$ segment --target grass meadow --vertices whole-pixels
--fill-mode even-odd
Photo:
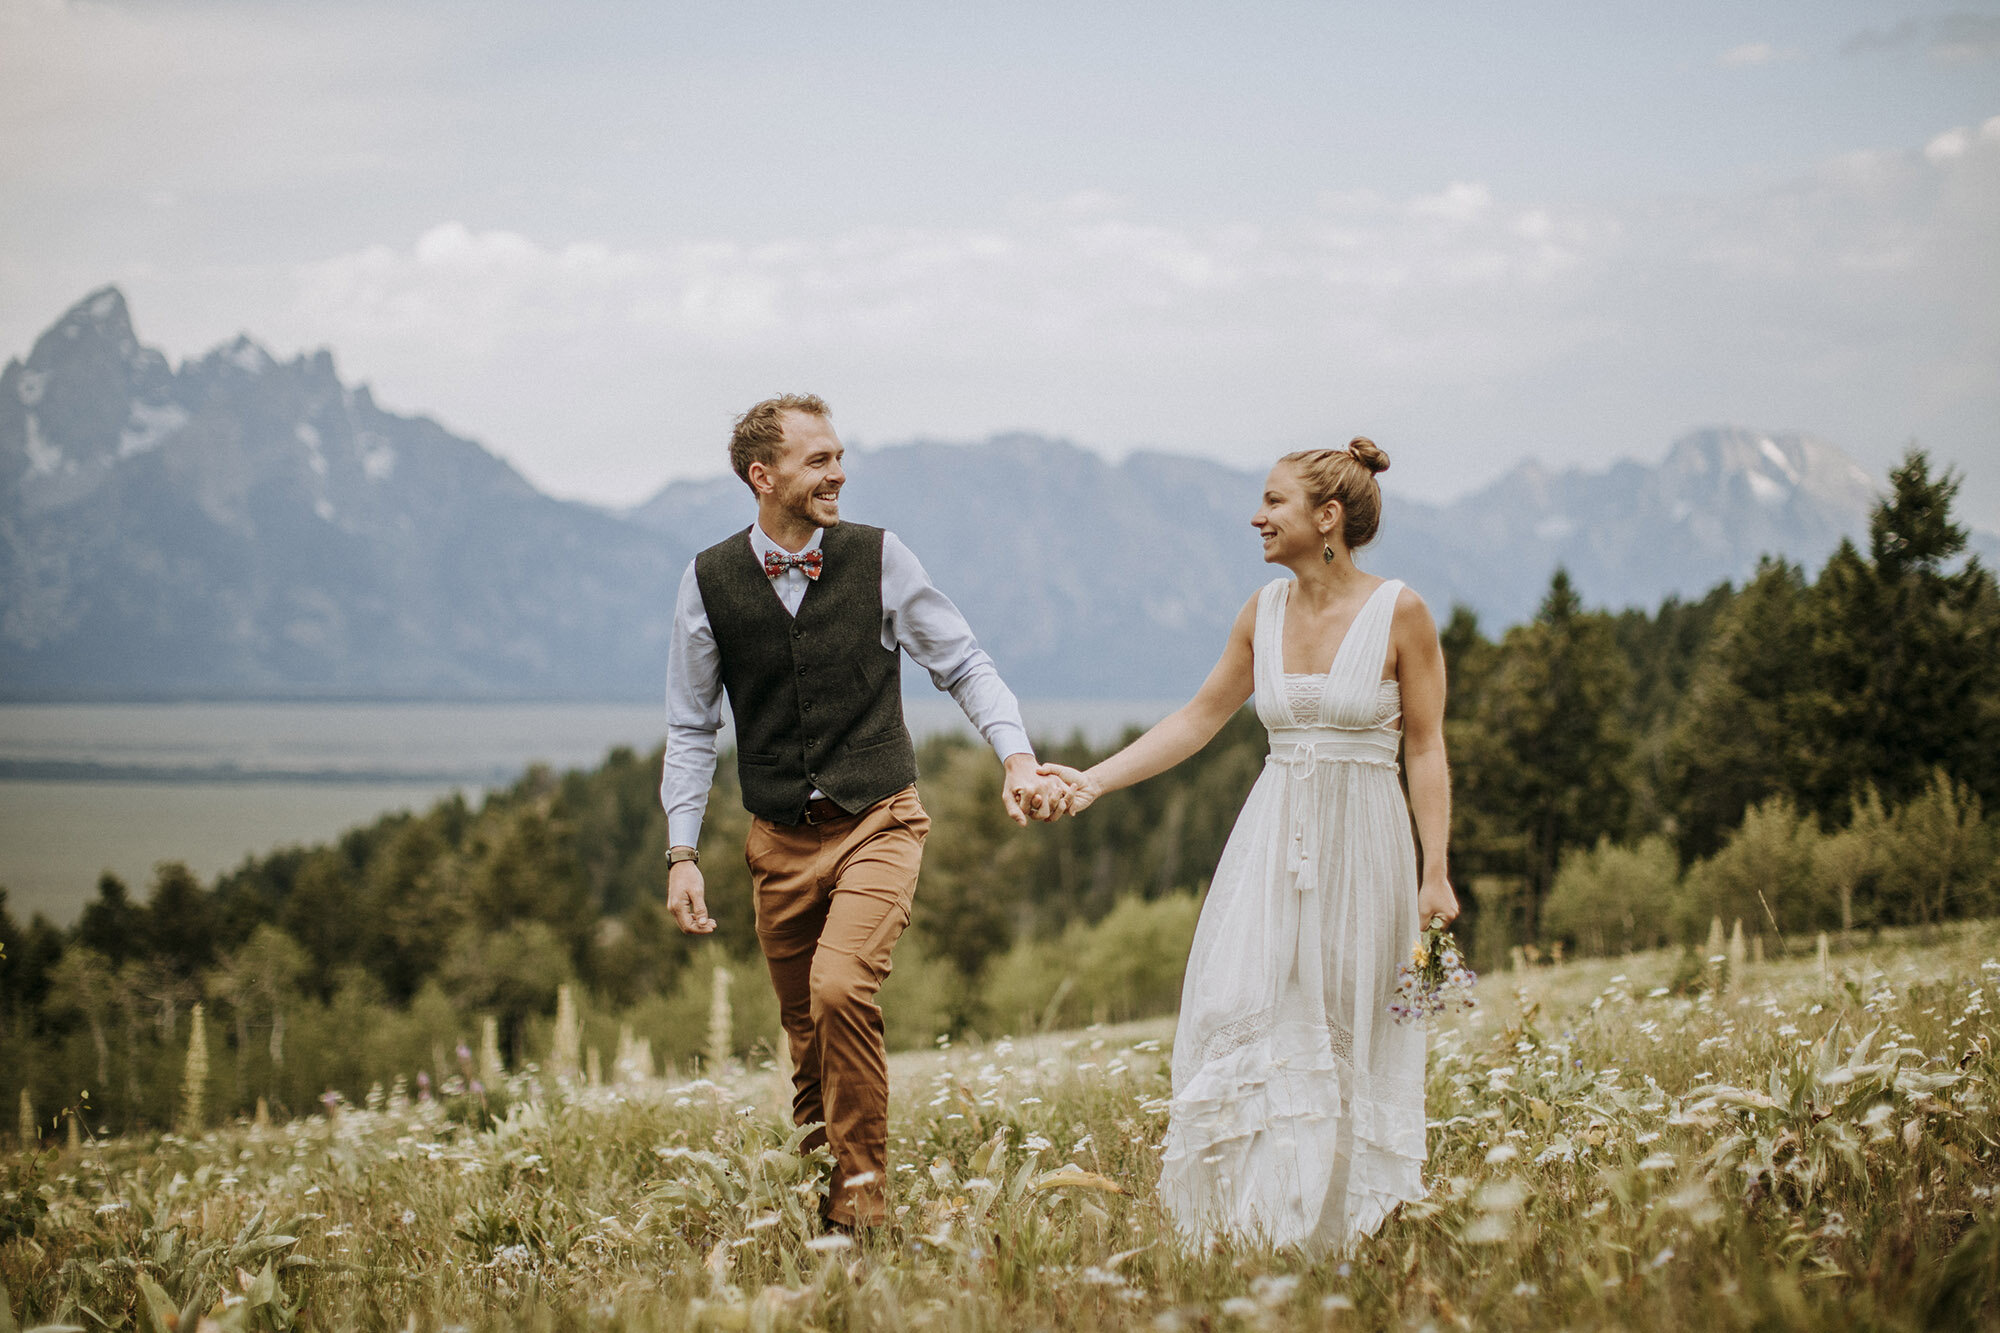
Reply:
[[[1642,953],[1486,977],[1476,1010],[1439,1021],[1429,1051],[1430,1195],[1344,1254],[1313,1256],[1244,1244],[1191,1253],[1174,1242],[1153,1193],[1167,1102],[1170,1021],[1021,1037],[892,1057],[894,1226],[859,1243],[816,1231],[824,1163],[795,1153],[777,1070],[728,1067],[702,1079],[593,1084],[521,1073],[494,1097],[413,1101],[398,1087],[299,1121],[97,1142],[10,1160],[0,1273],[7,1301],[0,1328],[277,1329],[1184,1329],[1908,1329],[2000,1327],[2000,1052],[2000,924],[1978,922],[1820,957],[1811,947],[1760,964]]]

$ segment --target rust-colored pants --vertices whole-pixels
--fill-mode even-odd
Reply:
[[[911,786],[856,815],[789,827],[754,817],[746,842],[758,936],[774,984],[794,1066],[794,1123],[825,1123],[805,1146],[827,1143],[835,1160],[828,1217],[842,1224],[874,1225],[886,1221],[888,1081],[881,1012],[874,997],[891,969],[891,951],[907,925],[929,819]]]

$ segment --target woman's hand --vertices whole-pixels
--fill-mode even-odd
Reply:
[[[1093,803],[1102,793],[1102,787],[1090,774],[1065,765],[1053,763],[1044,763],[1038,766],[1039,775],[1056,777],[1068,789],[1067,810],[1073,816],[1081,813]]]
[[[1460,907],[1454,891],[1447,879],[1440,875],[1434,878],[1427,877],[1420,889],[1418,900],[1419,930],[1432,929],[1434,921],[1441,917],[1443,926],[1448,926],[1460,915]]]

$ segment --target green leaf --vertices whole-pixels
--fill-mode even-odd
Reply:
[[[997,1131],[980,1149],[975,1152],[969,1164],[974,1175],[984,1176],[990,1170],[996,1156],[1006,1144],[1007,1132],[1004,1128]]]
[[[262,1257],[296,1244],[299,1238],[288,1235],[267,1234],[256,1238],[232,1251],[232,1261],[247,1266]]]
[[[160,1235],[155,1245],[153,1259],[164,1269],[176,1268],[176,1261],[179,1255],[183,1238],[179,1228],[172,1228]]]
[[[1037,1164],[1035,1155],[1031,1153],[1016,1172],[1007,1189],[1006,1196],[1010,1203],[1017,1202],[1024,1197],[1034,1176],[1035,1168]]]
[[[179,1310],[161,1286],[146,1275],[142,1274],[137,1278],[142,1299],[141,1311],[152,1333],[177,1333],[176,1326],[179,1321]]]
[[[232,1248],[240,1248],[254,1235],[265,1217],[266,1208],[260,1206],[256,1212],[246,1222],[232,1243]]]

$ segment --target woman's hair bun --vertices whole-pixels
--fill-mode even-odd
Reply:
[[[1348,452],[1372,474],[1379,474],[1389,469],[1390,461],[1386,453],[1368,437],[1354,437],[1348,447]]]

